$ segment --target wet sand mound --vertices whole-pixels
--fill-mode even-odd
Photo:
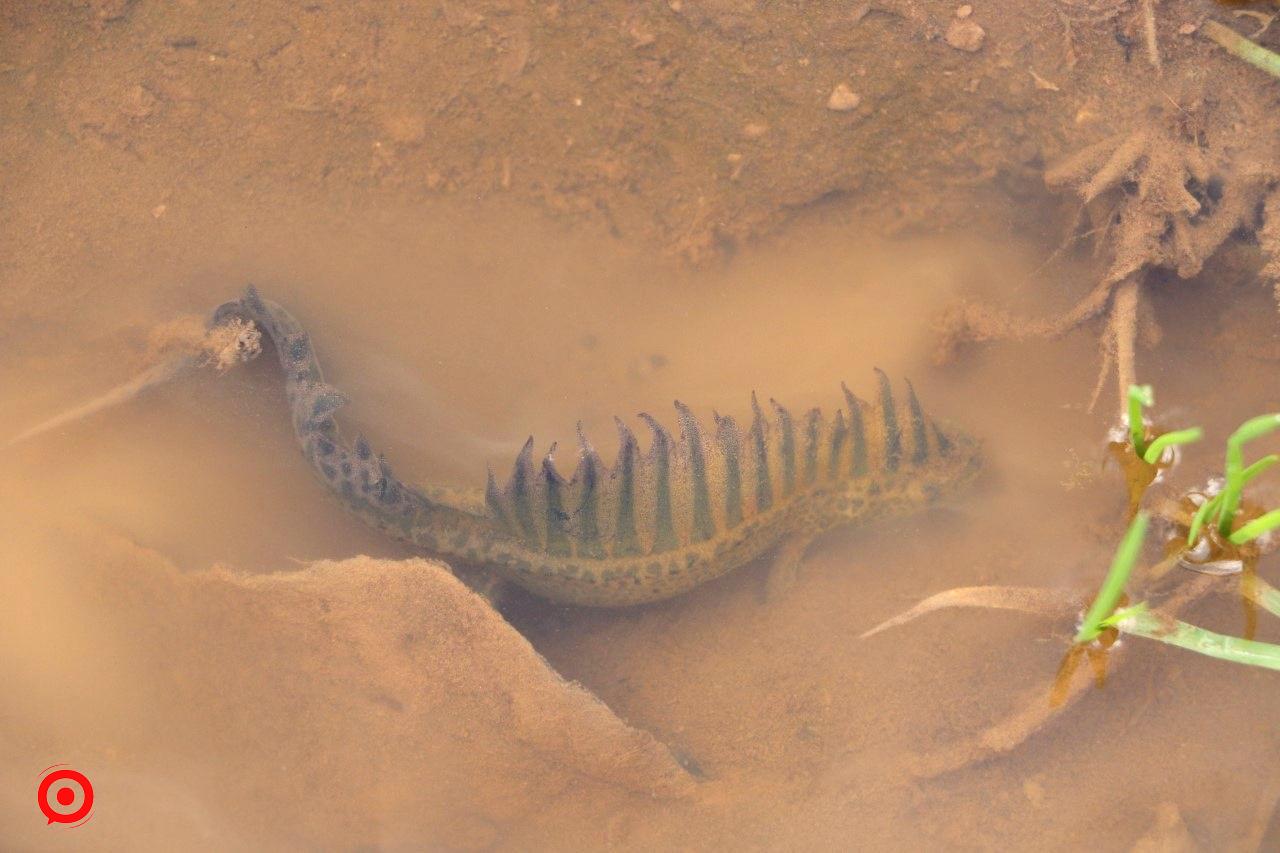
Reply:
[[[165,558],[113,535],[81,530],[55,548],[57,564],[42,571],[46,594],[75,585],[87,603],[58,648],[15,648],[3,669],[20,684],[24,672],[40,671],[66,705],[47,715],[38,696],[26,695],[9,710],[22,718],[7,792],[26,792],[21,776],[55,761],[74,761],[97,785],[94,840],[136,838],[141,821],[185,844],[202,837],[215,844],[242,836],[310,847],[394,846],[429,840],[455,848],[485,847],[499,840],[510,821],[535,822],[551,803],[569,793],[590,812],[583,824],[593,825],[628,800],[690,794],[692,780],[651,736],[626,725],[589,692],[557,676],[527,641],[438,563],[422,560],[382,561],[361,557],[278,574],[251,577],[225,569],[182,575]],[[14,795],[0,811],[25,847],[49,837],[33,806]],[[133,681],[119,703],[94,706],[105,680]]]

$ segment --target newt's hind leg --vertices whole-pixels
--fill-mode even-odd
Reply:
[[[509,601],[511,587],[508,582],[495,573],[484,569],[465,566],[449,566],[454,574],[472,591],[481,597],[495,610],[501,610],[503,605]]]
[[[798,577],[799,568],[805,554],[816,537],[811,534],[796,533],[786,538],[778,545],[766,574],[760,596],[761,603],[771,603],[779,601],[788,594],[795,584]]]

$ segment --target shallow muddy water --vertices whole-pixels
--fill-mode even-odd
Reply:
[[[113,56],[186,63],[188,10],[165,15],[141,2],[128,30],[99,2],[98,53],[71,50],[84,39],[20,13],[30,37],[1,72],[30,132],[20,161],[10,160],[0,271],[11,284],[0,299],[0,443],[138,374],[158,326],[211,310],[252,283],[303,321],[330,382],[351,399],[338,421],[384,451],[405,482],[483,488],[487,467],[503,479],[526,437],[572,461],[578,422],[608,461],[616,450],[615,414],[638,429],[640,411],[676,427],[672,400],[747,420],[752,391],[798,410],[841,405],[840,382],[871,398],[877,369],[912,381],[928,412],[982,439],[984,467],[974,483],[929,511],[837,530],[816,541],[787,595],[765,599],[766,561],[756,562],[666,602],[619,610],[563,607],[516,592],[495,612],[422,556],[366,527],[334,500],[300,456],[273,355],[219,374],[207,367],[116,407],[0,451],[0,834],[11,849],[1244,849],[1277,844],[1280,681],[1271,673],[1128,639],[1105,680],[1018,745],[937,776],[920,772],[923,758],[975,737],[1023,707],[1047,705],[1075,620],[971,609],[942,611],[863,640],[865,631],[943,589],[992,584],[1068,589],[1086,599],[1101,581],[1126,521],[1121,475],[1104,465],[1107,431],[1117,423],[1115,376],[1088,410],[1102,355],[1093,326],[1059,338],[965,348],[947,365],[934,364],[940,313],[965,298],[1040,317],[1062,313],[1092,289],[1099,273],[1087,252],[1059,254],[1059,210],[1000,193],[941,202],[915,184],[894,212],[843,204],[849,186],[777,187],[775,208],[806,207],[786,228],[698,265],[634,236],[634,209],[606,209],[605,223],[566,215],[569,177],[529,192],[473,198],[460,168],[441,166],[450,195],[405,194],[424,164],[398,162],[429,136],[385,97],[374,121],[388,145],[350,182],[349,139],[315,136],[316,93],[303,86],[271,138],[245,131],[274,166],[238,172],[235,152],[200,161],[196,134],[144,135],[151,114],[212,120],[214,102],[181,95],[181,74],[110,99],[112,119],[67,121],[72,84]],[[1149,304],[1164,337],[1138,352],[1138,378],[1155,386],[1161,422],[1207,430],[1160,487],[1173,495],[1220,471],[1223,438],[1247,416],[1280,409],[1275,304],[1253,274],[1252,246],[1240,240],[1189,280],[1152,277]],[[97,792],[90,822],[71,828],[47,822],[34,802],[42,769],[64,762],[86,773]],[[1227,580],[1183,617],[1227,634],[1243,634],[1249,615]],[[910,192],[963,213],[929,234],[884,235],[886,219],[915,221]],[[280,22],[242,20],[206,63],[217,65]],[[221,105],[227,133],[258,108],[243,80]],[[499,56],[529,54],[526,31],[499,15]],[[511,167],[495,150],[476,160],[505,191]],[[693,191],[639,180],[630,191],[667,193],[683,212]],[[322,94],[343,119],[361,111],[326,81]],[[323,154],[325,170],[281,154],[292,145]],[[134,53],[120,32],[171,38]],[[1280,642],[1280,624],[1261,618],[1255,638]],[[448,3],[450,27],[485,29]],[[309,66],[285,47],[294,83]],[[1275,507],[1280,489],[1257,486],[1258,500]],[[412,42],[390,38],[394,68]],[[1271,438],[1249,446],[1251,458],[1276,449]],[[627,38],[648,45],[640,18]]]
[[[1253,828],[1275,754],[1265,710],[1276,690],[1267,675],[1140,643],[1108,683],[1010,755],[930,781],[911,777],[910,756],[979,730],[1012,711],[1030,689],[1047,692],[1073,626],[1037,617],[963,610],[941,613],[863,641],[858,634],[922,597],[950,587],[994,583],[1087,588],[1101,579],[1124,506],[1117,472],[1099,470],[1107,416],[1084,411],[1097,360],[1088,336],[978,351],[948,369],[931,367],[933,306],[964,293],[1017,300],[1039,259],[1035,250],[973,238],[854,242],[845,223],[818,224],[717,271],[676,271],[503,210],[476,221],[399,213],[372,227],[363,218],[290,242],[259,230],[244,258],[210,257],[212,271],[171,286],[156,309],[144,284],[120,298],[119,314],[99,306],[23,339],[6,366],[6,408],[21,428],[128,377],[140,358],[138,330],[233,295],[249,279],[305,319],[332,381],[352,398],[342,419],[385,448],[405,480],[465,484],[481,481],[487,463],[501,472],[530,430],[541,446],[571,440],[577,418],[607,454],[612,449],[610,414],[652,410],[671,423],[670,399],[744,416],[752,388],[797,405],[837,403],[841,378],[867,394],[873,365],[913,379],[926,406],[984,439],[985,473],[962,495],[930,513],[829,534],[813,547],[796,586],[783,600],[762,603],[763,566],[752,565],[670,602],[624,611],[590,611],[516,600],[508,615],[556,670],[591,690],[628,723],[653,734],[704,777],[691,797],[672,803],[610,794],[608,826],[591,825],[595,785],[572,786],[549,798],[516,779],[470,779],[471,787],[514,791],[522,805],[504,816],[434,815],[419,825],[354,813],[317,778],[302,796],[321,800],[344,846],[381,836],[402,843],[593,845],[835,845],[853,836],[870,846],[1085,843],[1099,832],[1128,843],[1148,831],[1162,803],[1175,803],[1199,840],[1230,846]],[[219,377],[209,370],[5,452],[7,550],[12,580],[5,615],[9,732],[18,734],[8,781],[22,787],[26,763],[70,756],[106,779],[91,833],[130,838],[130,815],[142,808],[176,840],[244,844],[261,826],[263,809],[284,842],[319,843],[315,829],[293,826],[283,796],[230,805],[291,768],[225,763],[219,739],[240,740],[236,726],[277,726],[286,745],[329,774],[391,789],[405,757],[369,761],[392,731],[321,705],[286,719],[199,720],[222,734],[184,735],[198,707],[168,716],[145,660],[129,660],[111,638],[142,634],[163,646],[166,630],[182,630],[180,609],[156,625],[112,599],[131,597],[136,562],[116,558],[90,569],[70,562],[61,536],[120,537],[189,574],[220,564],[248,574],[296,571],[300,562],[365,554],[398,560],[409,552],[350,519],[313,478],[295,448],[275,366],[264,359]],[[1243,414],[1275,404],[1267,395],[1214,395],[1212,409],[1196,402],[1201,365],[1262,378],[1258,363],[1205,349],[1203,330],[1174,321],[1147,366],[1169,411],[1221,433]],[[1197,611],[1203,623],[1240,631],[1240,604],[1227,597]],[[1194,483],[1217,460],[1193,451],[1177,475]],[[24,797],[8,803],[10,827],[28,822]],[[177,664],[196,667],[201,655],[183,648]],[[325,655],[289,665],[324,671]],[[40,824],[18,837],[43,846]],[[1191,297],[1159,309],[1195,309]],[[177,804],[152,786],[182,791]],[[1070,269],[1057,280],[1070,297]],[[450,828],[454,818],[485,829]]]

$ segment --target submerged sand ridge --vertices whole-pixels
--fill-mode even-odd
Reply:
[[[7,671],[24,663],[47,679],[66,678],[56,723],[27,694],[9,697],[5,761],[16,784],[23,768],[50,751],[76,759],[98,783],[95,839],[126,839],[146,820],[172,842],[233,837],[308,847],[398,845],[426,837],[466,850],[499,843],[507,828],[569,793],[609,815],[633,802],[689,798],[694,781],[651,736],[625,725],[587,691],[560,678],[519,634],[437,563],[421,560],[394,562],[357,558],[268,575],[248,575],[224,569],[182,574],[158,554],[92,527],[73,524],[56,535],[60,543],[14,604],[48,605],[38,599],[58,586],[77,591],[76,637],[43,649],[43,661],[9,650]],[[9,842],[42,847],[46,827],[25,819],[25,803],[5,797]],[[124,697],[123,704],[94,702],[101,693]]]

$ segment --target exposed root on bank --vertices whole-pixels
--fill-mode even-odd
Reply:
[[[1106,269],[1094,289],[1064,316],[1046,320],[1025,320],[988,306],[966,303],[953,307],[941,319],[937,361],[950,361],[965,344],[1002,340],[1050,339],[1060,337],[1096,318],[1106,316],[1101,336],[1102,369],[1089,406],[1093,408],[1109,375],[1116,375],[1121,411],[1127,387],[1136,380],[1136,343],[1156,343],[1160,334],[1140,295],[1151,268],[1171,269],[1182,279],[1199,274],[1205,261],[1237,230],[1257,231],[1264,250],[1271,259],[1264,273],[1274,282],[1280,307],[1280,192],[1273,191],[1280,172],[1267,152],[1240,152],[1233,147],[1233,135],[1213,132],[1207,117],[1212,105],[1203,95],[1176,101],[1163,94],[1132,130],[1115,134],[1084,148],[1045,171],[1047,187],[1075,194],[1082,204],[1064,247],[1078,240],[1078,231],[1093,235],[1105,257]],[[1258,229],[1259,208],[1266,212],[1263,227]]]
[[[1206,260],[1238,226],[1249,226],[1266,184],[1250,167],[1237,167],[1228,134],[1210,134],[1209,107],[1203,96],[1176,102],[1157,102],[1133,130],[1108,137],[1073,154],[1047,170],[1044,179],[1050,189],[1072,192],[1083,202],[1084,219],[1104,228],[1101,239],[1108,250],[1110,264],[1102,279],[1117,282],[1148,267],[1173,268],[1182,279],[1197,275]]]

